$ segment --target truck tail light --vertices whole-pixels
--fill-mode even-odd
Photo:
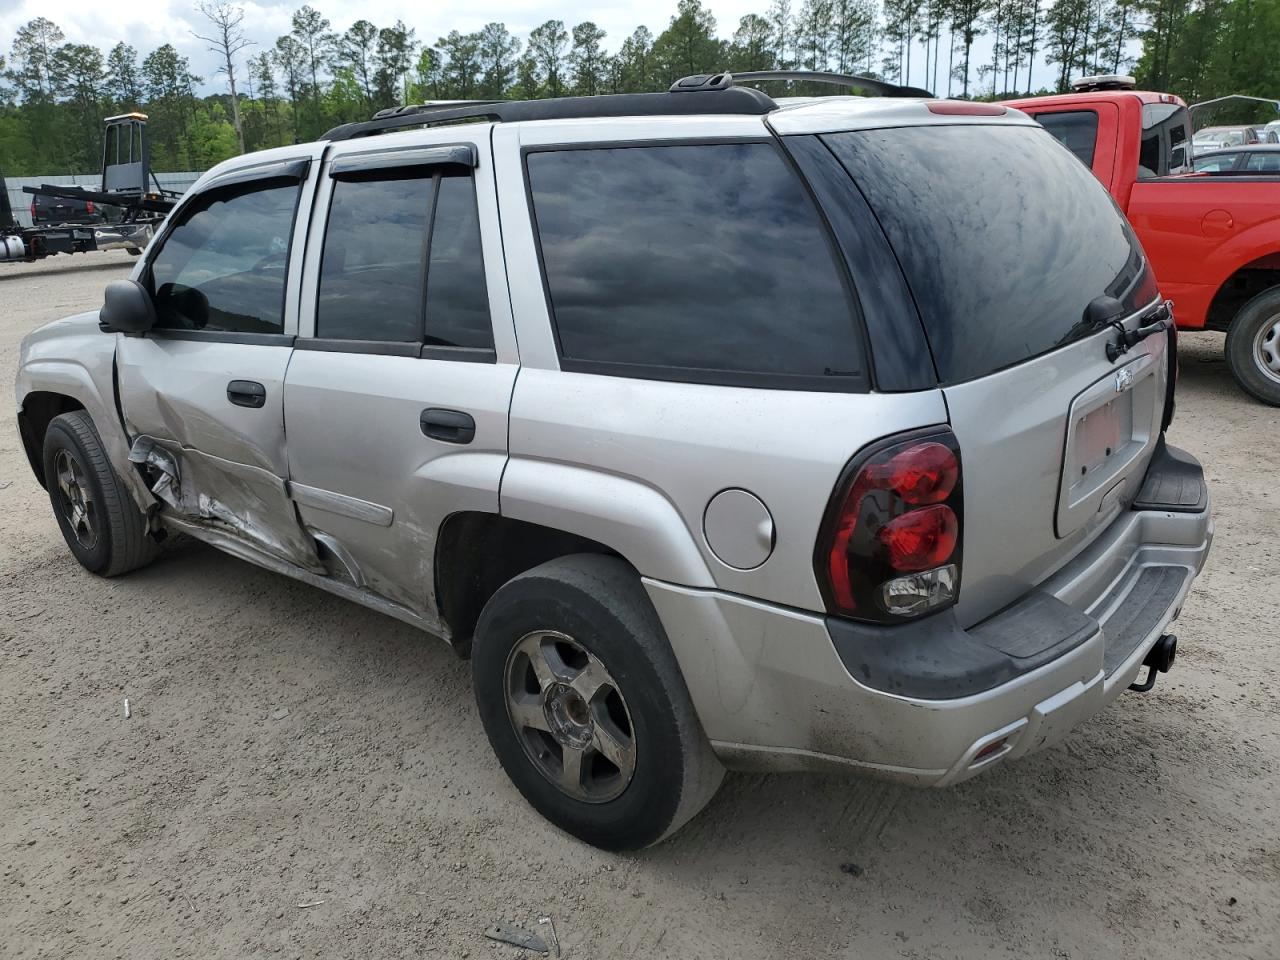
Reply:
[[[30,214],[34,222],[37,215],[37,210],[36,212],[37,205],[35,200],[33,200],[30,205]]]
[[[86,210],[88,214],[93,214],[95,209],[92,201],[86,201]]]
[[[872,622],[891,623],[931,613],[956,601],[960,584],[962,525],[962,494],[960,450],[953,432],[944,428],[887,438],[866,448],[847,466],[827,509],[815,557],[815,565],[829,613]]]

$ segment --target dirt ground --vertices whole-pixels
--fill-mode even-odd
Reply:
[[[1280,621],[1280,412],[1249,401],[1232,385],[1217,336],[1185,336],[1174,440],[1206,463],[1218,524],[1215,549],[1177,626],[1179,663],[1150,695],[1127,695],[1056,748],[942,792],[853,779],[730,775],[714,803],[671,841],[634,857],[593,851],[550,827],[529,809],[494,761],[474,710],[466,663],[412,628],[189,541],[172,545],[152,567],[115,581],[90,576],[72,560],[19,446],[11,388],[20,337],[44,322],[98,304],[103,283],[125,274],[133,261],[119,252],[0,267],[0,539],[0,958],[508,958],[522,955],[481,935],[496,920],[536,929],[538,916],[552,915],[567,956],[579,958],[910,958],[1029,957],[1280,958],[1280,686],[1275,625]]]

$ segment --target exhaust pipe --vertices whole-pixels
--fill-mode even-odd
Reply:
[[[1142,664],[1148,668],[1147,678],[1141,684],[1137,683],[1131,684],[1129,689],[1136,692],[1147,692],[1155,686],[1157,672],[1166,674],[1174,664],[1176,657],[1177,636],[1172,634],[1165,634],[1160,637],[1149,651]]]

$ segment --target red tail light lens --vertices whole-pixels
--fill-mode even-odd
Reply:
[[[892,438],[873,445],[851,462],[829,506],[815,562],[830,612],[873,622],[895,622],[942,608],[955,600],[959,586],[962,518],[962,476],[958,442],[948,429]]]
[[[886,467],[888,485],[908,503],[915,505],[933,504],[942,502],[949,496],[959,479],[959,464],[955,452],[946,445],[936,442],[927,442],[909,446],[890,460]]]
[[[95,209],[92,201],[86,201],[86,208],[88,214],[93,214]]]
[[[885,524],[878,532],[878,538],[887,548],[887,561],[894,570],[900,572],[916,572],[936,567],[948,561],[954,553],[958,538],[959,526],[953,510],[945,505],[934,505],[902,514]]]

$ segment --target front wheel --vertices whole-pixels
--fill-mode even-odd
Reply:
[[[45,435],[43,454],[44,479],[54,513],[66,542],[74,556],[87,570],[105,577],[120,575],[148,563],[156,552],[155,542],[147,535],[145,518],[110,465],[106,452],[89,415],[82,410],[56,416],[50,423]]]
[[[1280,406],[1280,287],[1273,287],[1252,298],[1239,311],[1228,329],[1225,347],[1226,357],[1233,376],[1241,388],[1256,399],[1273,406]]]
[[[476,701],[491,745],[512,782],[544,817],[585,842],[610,850],[633,850],[656,843],[680,827],[709,801],[724,776],[694,712],[684,680],[656,614],[634,570],[616,557],[578,555],[550,561],[513,579],[497,591],[484,608],[473,639],[472,660]]]

